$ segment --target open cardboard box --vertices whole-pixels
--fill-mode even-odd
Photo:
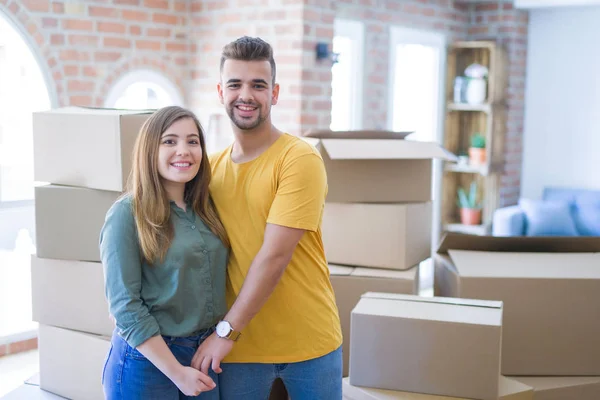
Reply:
[[[488,237],[454,234],[450,233],[444,237],[435,256],[435,294],[440,296],[502,301],[504,305],[502,375],[541,376],[600,376],[600,271],[600,238],[590,237]]]
[[[350,351],[350,385],[449,396],[488,400],[497,399],[500,370],[502,336],[502,302],[459,299],[433,298],[383,293],[365,293],[352,311]]]
[[[322,156],[328,174],[328,189],[327,202],[378,203],[426,202],[432,200],[432,159],[456,160],[456,156],[446,150],[435,142],[424,142],[404,139],[404,133],[377,131],[371,133],[364,131],[358,133],[351,131],[339,131],[334,134],[327,132],[321,133],[317,132],[304,138],[318,149]]]

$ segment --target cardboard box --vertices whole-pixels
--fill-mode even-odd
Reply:
[[[104,363],[110,347],[110,338],[40,324],[39,330],[40,382],[40,387],[45,390],[70,399],[104,400],[104,396],[101,381]]]
[[[600,377],[514,377],[512,378],[526,385],[531,386],[534,390],[533,400],[596,400],[600,399]]]
[[[372,139],[367,135],[363,138],[359,138],[351,132],[335,132],[336,138],[309,138],[305,139],[316,147],[321,154],[327,171],[328,181],[328,189],[327,202],[376,203],[424,202],[432,200],[432,159],[455,160],[455,156],[444,149],[438,143],[407,140],[401,138],[391,139]]]
[[[335,294],[344,339],[343,344],[343,354],[344,358],[343,371],[343,376],[348,376],[349,367],[350,339],[351,332],[350,327],[351,313],[363,294],[369,292],[378,292],[402,294],[418,294],[418,266],[406,271],[397,271],[368,268],[355,268],[333,265],[329,264],[330,278]]]
[[[448,234],[444,238],[435,257],[435,294],[442,296],[504,301],[502,374],[528,376],[600,376],[600,319],[595,316],[600,316],[600,252],[600,238],[586,237],[569,238],[543,237],[488,237]]]
[[[109,316],[108,304],[104,294],[104,280],[102,264],[87,262],[63,260],[42,259],[32,256],[31,263],[32,297],[32,310],[33,320],[42,324],[85,332],[100,335],[111,336],[115,326]]]
[[[348,377],[343,380],[343,396],[344,400],[468,400],[464,398],[451,397],[416,393],[395,391],[359,387],[350,385]],[[498,400],[533,400],[533,389],[525,384],[501,376],[499,380]]]
[[[432,205],[430,201],[421,203],[395,204],[333,203],[326,203],[323,214],[322,229],[323,242],[327,258],[330,263],[345,265],[406,270],[431,256],[431,235]]]
[[[99,109],[76,107],[66,107],[49,111],[33,113],[34,171],[34,177],[36,181],[114,191],[121,191],[125,189],[126,181],[131,169],[133,145],[141,127],[152,113],[145,111]]]
[[[37,257],[44,258],[100,262],[99,245],[99,237],[101,229],[104,223],[106,214],[112,205],[120,196],[120,192],[103,191],[91,189],[62,186],[48,185],[35,187],[36,232]]]
[[[436,298],[380,293],[368,293],[363,295],[352,312],[351,323],[350,364],[350,385],[373,388],[489,400],[497,398],[500,372],[502,329],[502,303],[476,300]]]

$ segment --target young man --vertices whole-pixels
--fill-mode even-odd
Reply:
[[[315,148],[297,137],[279,131],[271,122],[271,107],[278,102],[279,85],[275,83],[276,68],[270,45],[259,38],[243,37],[225,46],[221,57],[221,80],[218,86],[219,97],[231,120],[235,143],[221,153],[211,157],[213,176],[210,189],[215,203],[232,245],[228,268],[227,297],[230,310],[211,336],[199,348],[192,365],[206,373],[210,367],[219,373],[220,397],[225,400],[266,400],[274,380],[280,376],[293,400],[310,399],[342,399],[342,337],[340,323],[322,242],[320,226],[327,189],[326,173],[322,158]]]

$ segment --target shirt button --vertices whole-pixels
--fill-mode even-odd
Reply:
[[[211,306],[209,306],[207,307],[208,311],[212,311],[213,309],[213,307]]]
[[[205,283],[210,284],[211,283],[210,279],[206,279],[205,282]]]
[[[207,250],[205,249],[201,251],[205,254],[207,253]]]
[[[193,225],[192,224],[191,229],[195,229],[196,227],[197,226]]]

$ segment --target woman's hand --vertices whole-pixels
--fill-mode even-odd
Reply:
[[[179,389],[182,392],[187,396],[198,396],[200,393],[209,391],[215,388],[216,386],[215,382],[207,375],[200,371],[191,367],[182,366],[173,377],[173,381]]]

